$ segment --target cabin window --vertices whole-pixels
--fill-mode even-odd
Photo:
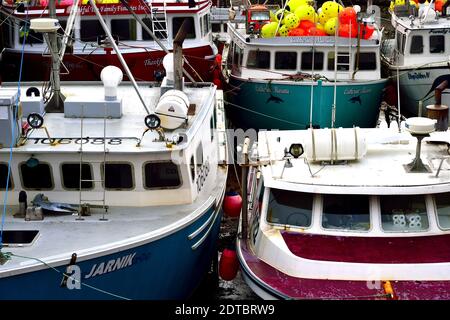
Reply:
[[[216,122],[215,115],[214,112],[210,119],[210,123],[211,137],[211,142],[213,141],[215,132],[216,130]]]
[[[71,189],[80,190],[80,163],[65,163],[61,165],[62,181],[63,187],[67,189]],[[81,174],[82,180],[93,180],[92,170],[90,165],[84,162],[81,167]],[[81,181],[81,189],[92,189],[94,186],[92,181]]]
[[[434,197],[436,204],[437,213],[438,219],[438,225],[443,229],[450,229],[450,193],[443,193],[439,194],[435,194]]]
[[[430,53],[441,53],[445,52],[445,37],[442,35],[431,35],[429,39],[430,43]]]
[[[239,46],[235,45],[234,46],[233,62],[235,66],[240,66],[242,65],[243,55],[243,51]]]
[[[412,37],[410,49],[410,53],[413,54],[419,54],[423,53],[423,46],[424,48],[423,41],[423,37],[420,35],[419,35],[412,36]]]
[[[359,54],[359,66],[357,66],[358,54],[355,54],[355,71],[356,69],[363,70],[376,70],[377,68],[377,64],[376,53],[374,52],[363,52]]]
[[[229,46],[229,48],[227,56],[227,66],[229,70],[231,65],[232,67],[233,60],[234,46],[235,46],[234,42],[231,42]]]
[[[8,179],[8,164],[2,163],[0,163],[0,190],[6,190],[7,183]],[[11,174],[10,174],[8,186],[8,190],[9,190],[13,189],[12,178]]]
[[[251,14],[251,20],[254,21],[266,21],[270,19],[269,12],[267,11],[252,11]]]
[[[349,65],[350,61],[349,60],[350,56],[349,56],[348,52],[338,52],[337,69],[339,71],[348,71],[349,69]],[[328,70],[333,71],[335,70],[335,52],[328,52],[327,59],[328,57]]]
[[[296,70],[297,68],[297,53],[295,52],[276,52],[275,55],[275,67],[276,69],[285,70]]]
[[[368,231],[370,228],[369,197],[365,195],[347,195],[325,194],[323,196],[323,206],[322,227],[326,229],[335,229],[347,231]]]
[[[427,230],[429,225],[428,220],[425,201],[425,197],[422,195],[397,195],[393,196],[380,196],[382,228],[386,231],[396,232],[414,232]]]
[[[270,67],[270,52],[268,51],[254,50],[250,50],[248,53],[247,62],[247,66],[248,68],[257,69],[269,69]]]
[[[105,35],[104,31],[99,21],[97,20],[81,20],[80,31],[80,40],[86,42],[96,42],[98,38],[98,37],[102,36],[106,36]]]
[[[153,32],[153,27],[152,20],[148,18],[143,18],[142,20],[147,27]],[[142,29],[142,39],[145,40],[153,40],[153,39],[149,33],[143,28]],[[155,35],[158,39],[162,39],[165,38],[165,32],[156,31]],[[159,29],[159,26],[158,27]]]
[[[19,44],[23,43],[24,36],[25,38],[25,43],[30,45],[35,44],[39,44],[44,42],[42,33],[36,32],[30,29],[30,24],[20,20],[19,25]]]
[[[272,223],[286,225],[301,227],[308,227],[311,225],[312,217],[313,194],[282,190],[270,188],[270,194],[267,215],[267,221]]]
[[[131,165],[127,163],[106,162],[106,166],[102,163],[101,169],[104,174],[104,185],[106,189],[119,190],[126,190],[133,189],[134,185],[133,176],[133,170]]]
[[[176,188],[180,186],[181,182],[178,166],[171,162],[149,162],[144,165],[144,172],[145,178],[144,182],[145,184],[145,188],[151,189],[156,188]]]
[[[212,23],[212,32],[221,32],[221,24],[219,23]]]
[[[324,53],[320,52],[309,52],[303,52],[301,58],[301,69],[306,71],[311,70],[323,70],[324,60]],[[313,58],[314,60],[314,69],[313,66]]]
[[[396,35],[397,50],[401,53],[404,54],[405,45],[406,39],[406,35],[400,32],[397,32]]]
[[[191,179],[193,183],[195,180],[195,174],[196,166],[195,164],[194,155],[191,156],[190,165]]]
[[[59,21],[61,28],[60,28],[57,30],[58,34],[62,35],[62,37],[65,33],[66,25],[67,25],[67,21],[65,20],[61,20]]]
[[[203,162],[203,149],[201,141],[197,147],[196,152],[196,161],[198,167],[202,166]]]
[[[195,25],[193,17],[186,17],[188,18],[182,17],[176,17],[172,19],[173,23],[173,38],[175,38],[176,34],[177,34],[185,18],[191,21],[190,26],[190,27],[187,31],[186,39],[193,39],[196,37],[195,32]]]
[[[119,40],[119,41],[132,40],[136,40],[136,20],[132,19],[133,20],[127,19],[114,19],[112,20],[111,21],[111,33],[114,35],[118,36]]]
[[[36,165],[31,167],[25,163],[21,163],[20,167],[22,182],[22,184],[25,189],[32,190],[48,190],[53,189],[53,185],[52,170],[49,164],[43,163],[39,163]]]
[[[202,26],[201,24],[202,30],[202,36],[206,36],[210,30],[210,25],[209,16],[208,14],[204,15],[201,21]]]

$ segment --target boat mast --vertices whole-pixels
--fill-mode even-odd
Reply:
[[[60,90],[60,66],[61,62],[60,60],[58,47],[57,36],[57,32],[52,32],[47,35],[49,40],[49,49],[51,52],[52,65],[52,69],[50,77],[50,81],[52,86],[52,96],[46,107],[46,111],[50,113],[53,112],[64,112],[64,102],[65,98],[62,94]],[[49,0],[49,17],[52,19],[56,19],[56,0]]]

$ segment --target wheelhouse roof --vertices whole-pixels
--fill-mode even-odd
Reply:
[[[392,12],[392,22],[395,27],[395,23],[397,23],[406,30],[431,30],[446,29],[450,29],[450,18],[444,17],[440,17],[434,21],[421,23],[419,17],[415,17],[413,21],[408,17],[401,17],[396,15]]]
[[[184,92],[188,96],[190,104],[195,104],[195,115],[188,116],[187,126],[172,130],[164,130],[166,139],[172,140],[176,134],[186,135],[187,141],[169,146],[165,142],[159,141],[159,134],[154,131],[150,131],[145,134],[140,145],[136,146],[146,127],[144,121],[147,114],[140,101],[132,85],[128,82],[120,85],[118,89],[118,98],[123,100],[122,109],[123,116],[119,119],[106,119],[106,136],[103,131],[105,119],[101,118],[83,118],[83,137],[89,137],[89,139],[101,139],[105,136],[107,141],[121,141],[121,144],[107,143],[108,152],[125,153],[161,152],[185,149],[196,133],[202,121],[207,115],[211,105],[215,104],[215,94],[216,88],[213,84],[209,83],[202,86],[198,85],[192,86],[186,83]],[[51,146],[45,131],[41,129],[31,131],[25,144],[13,150],[17,153],[49,153],[53,152],[68,153],[78,152],[80,148],[81,128],[81,118],[65,118],[63,113],[47,113],[44,117],[44,124],[48,130],[50,137],[56,139],[59,143],[55,146]],[[61,91],[67,97],[72,96],[85,96],[102,98],[104,94],[104,89],[102,84],[98,82],[79,84],[62,82]],[[155,108],[160,96],[160,87],[155,83],[140,83],[139,85],[145,102],[150,111]],[[103,152],[103,143],[83,143],[83,152]],[[21,85],[21,97],[25,95],[26,89],[37,84],[25,83]],[[17,84],[5,83],[1,87],[17,87]],[[2,148],[0,153],[9,153],[9,148]]]
[[[229,22],[227,27],[232,38],[241,42],[241,46],[248,45],[257,45],[263,47],[284,47],[288,46],[293,47],[306,47],[311,48],[312,45],[323,47],[335,47],[335,36],[319,36],[315,37],[311,36],[292,37],[257,38],[246,33],[245,24],[239,24],[236,28],[235,25],[237,24]],[[375,29],[374,34],[375,34],[374,39],[360,39],[360,47],[378,47],[380,43],[379,34]],[[341,47],[350,47],[348,46],[356,47],[358,44],[358,39],[354,38],[349,38],[337,37],[337,45]]]

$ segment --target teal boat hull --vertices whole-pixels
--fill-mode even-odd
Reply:
[[[243,80],[232,76],[229,80],[228,87],[226,91],[226,102],[227,114],[233,126],[237,128],[248,129],[302,129],[310,127],[311,101],[311,95],[313,96],[312,119],[312,126],[318,128],[332,127],[332,109],[335,86],[333,82],[319,81],[313,83],[303,82],[290,82],[286,83],[265,81]],[[335,127],[349,127],[358,126],[364,128],[375,127],[377,121],[384,88],[386,84],[385,78],[375,81],[353,82],[344,82],[336,84],[336,100]]]

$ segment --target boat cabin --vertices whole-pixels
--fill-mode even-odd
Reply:
[[[384,57],[389,60],[391,64],[401,66],[421,66],[425,64],[443,62],[447,61],[450,54],[450,23],[446,16],[438,16],[434,19],[429,19],[425,20],[419,17],[417,11],[415,14],[408,16],[401,15],[397,16],[395,13],[391,13],[391,23],[394,28],[395,36],[393,39],[386,39],[383,44],[382,49]]]
[[[270,22],[270,12],[268,7],[264,5],[253,5],[248,8],[246,14],[246,31],[248,34],[259,33],[259,32],[264,24]]]
[[[249,206],[259,218],[253,227],[253,232],[257,233],[258,225],[261,230],[287,230],[293,232],[334,236],[387,237],[424,236],[450,233],[450,167],[447,159],[448,139],[443,131],[430,136],[428,142],[423,142],[421,158],[428,167],[429,171],[420,173],[407,171],[405,165],[412,162],[417,140],[407,132],[396,134],[389,130],[375,129],[357,130],[346,138],[350,141],[352,134],[354,140],[348,145],[342,140],[337,152],[347,152],[347,157],[354,160],[336,161],[314,161],[314,157],[321,159],[333,153],[331,146],[320,133],[331,132],[330,129],[310,130],[287,134],[272,132],[259,135],[258,148],[258,157],[265,165],[251,169],[249,176]],[[301,145],[305,154],[301,157],[291,155],[289,145]],[[336,139],[344,139],[344,131],[353,131],[353,129],[336,129]],[[359,139],[366,139],[364,143],[354,143]]]
[[[130,84],[121,86],[119,100],[112,103],[108,108],[120,103],[120,112],[104,117],[100,111],[97,115],[91,115],[94,109],[104,109],[98,101],[103,101],[103,87],[99,85],[84,87],[80,85],[66,85],[61,88],[66,96],[64,113],[47,113],[44,118],[45,130],[30,128],[27,124],[27,115],[18,122],[17,127],[24,128],[27,136],[17,137],[17,144],[12,150],[14,154],[8,186],[9,193],[8,204],[16,204],[21,190],[26,191],[30,202],[37,194],[44,193],[48,198],[62,202],[74,204],[79,202],[81,193],[84,198],[93,199],[102,199],[104,194],[106,203],[111,206],[128,206],[137,207],[175,204],[179,205],[192,203],[200,193],[209,177],[215,175],[219,155],[215,150],[217,141],[225,137],[217,137],[217,126],[224,118],[223,113],[215,108],[210,108],[210,104],[215,104],[215,87],[208,83],[194,88],[186,87],[184,91],[190,102],[192,108],[185,124],[176,129],[165,129],[161,131],[146,131],[144,119],[146,114],[138,109],[141,103]],[[5,192],[7,185],[10,139],[4,136],[2,131],[0,154],[0,193]],[[160,86],[145,88],[144,99],[151,105],[156,105],[160,96]],[[77,115],[74,111],[80,105],[91,113],[84,111]],[[24,85],[21,100],[26,102],[26,94],[28,87]],[[1,124],[6,126],[8,120],[1,120]],[[11,90],[11,85],[2,90]],[[2,106],[0,111],[8,110]]]
[[[185,42],[186,46],[197,46],[201,43],[208,44],[212,38],[209,7],[207,1],[197,2],[195,7],[188,7],[186,2],[176,6],[169,6],[169,1],[156,4],[149,0],[144,6],[131,0],[130,4],[146,25],[166,46],[170,48],[173,40],[181,25],[184,18],[190,18],[191,22]],[[107,4],[98,4],[105,21],[113,36],[123,52],[135,51],[141,47],[160,49],[148,32],[137,22],[131,14],[118,0]],[[7,17],[6,40],[5,46],[17,50],[22,50],[23,37],[26,37],[25,46],[25,51],[38,51],[46,48],[42,35],[29,29],[29,23],[24,22],[27,18],[38,16],[44,11],[37,0],[35,4],[31,3],[29,7],[25,7],[22,11],[15,10],[13,15]],[[88,2],[83,2],[79,8],[80,16],[75,20],[73,50],[77,53],[93,53],[104,45],[105,33]],[[57,16],[61,26],[58,32],[63,37],[70,11],[67,6],[57,6]],[[152,18],[149,13],[151,9],[154,13]],[[8,1],[4,0],[4,4],[11,5]],[[7,15],[8,11],[3,13]]]
[[[380,33],[375,32],[371,39],[360,39],[358,44],[358,39],[338,37],[335,43],[335,37],[315,37],[309,36],[293,37],[258,38],[250,36],[242,26],[229,23],[228,28],[231,37],[228,52],[224,57],[229,74],[243,79],[254,78],[281,80],[292,80],[311,77],[326,79],[351,80],[375,80],[380,79]]]

